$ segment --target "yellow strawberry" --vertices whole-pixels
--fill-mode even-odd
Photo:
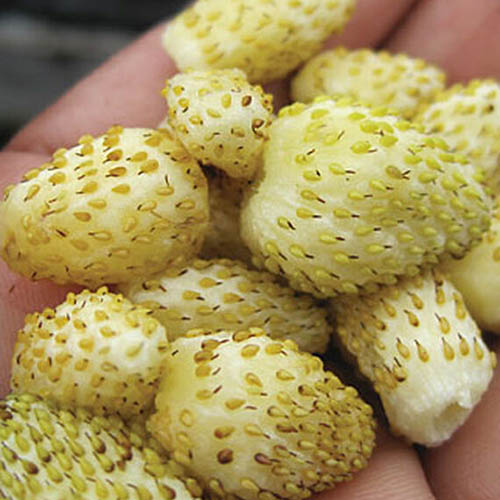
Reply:
[[[448,280],[435,271],[403,281],[397,285],[386,287],[372,295],[356,297],[344,297],[332,302],[340,341],[356,361],[361,373],[369,379],[380,396],[389,422],[394,431],[412,441],[429,446],[440,445],[464,422],[487,388],[492,376],[496,360],[482,340],[480,331],[465,307],[461,295]]]
[[[168,362],[169,370],[163,381],[156,400],[156,412],[149,421],[150,430],[176,461],[180,463],[217,497],[251,500],[265,498],[303,499],[351,478],[354,473],[365,466],[373,448],[375,424],[370,407],[362,401],[354,388],[345,386],[330,372],[325,371],[319,358],[300,352],[293,341],[281,342],[269,339],[260,328],[236,333],[197,331],[172,343]]]
[[[241,263],[226,259],[209,261],[197,260],[187,266],[168,270],[148,280],[138,280],[121,288],[122,293],[132,301],[151,309],[154,315],[164,326],[171,341],[185,334],[190,330],[200,328],[219,330],[240,330],[252,327],[265,327],[272,338],[294,340],[303,351],[323,353],[328,345],[331,329],[327,321],[325,309],[314,303],[313,299],[278,283],[275,276],[267,272],[251,270]]]
[[[262,153],[273,111],[272,96],[265,94],[260,86],[253,86],[249,84],[244,73],[238,69],[205,72],[200,71],[177,75],[168,81],[164,92],[169,108],[169,124],[189,153],[204,165],[210,165],[225,171],[230,177],[251,179],[260,166]]]
[[[146,276],[162,270],[175,263],[181,263],[194,256],[201,247],[208,224],[209,215],[207,182],[198,164],[166,130],[113,128],[97,139],[87,136],[81,137],[79,145],[69,150],[57,150],[51,162],[27,173],[21,183],[8,189],[0,206],[0,254],[12,269],[34,280],[48,278],[58,283],[78,283],[94,288],[102,284],[125,282],[136,276]]]
[[[152,311],[143,307],[134,305],[122,297],[108,292],[105,287],[94,293],[85,291],[77,295],[69,294],[65,302],[56,308],[28,315],[23,329],[19,331],[12,362],[11,388],[18,393],[31,392],[53,400],[67,408],[79,406],[87,407],[100,414],[117,412],[124,417],[140,414],[152,403],[158,379],[166,368],[165,363],[168,342],[165,330],[152,316]]]
[[[475,243],[480,241],[482,233],[488,229],[493,202],[484,190],[480,172],[463,158],[449,152],[445,142],[440,138],[423,134],[418,127],[387,113],[382,109],[360,105],[347,98],[339,99],[318,97],[310,106],[299,103],[284,109],[270,128],[270,139],[265,148],[263,168],[242,207],[242,236],[252,252],[268,270],[286,277],[294,288],[323,297],[376,289],[376,285],[394,283],[399,276],[416,274],[422,266],[436,263],[447,255],[462,256]]]
[[[500,151],[500,84],[492,80],[474,80],[465,86],[458,84],[443,92],[437,96],[435,101],[420,112],[416,119],[422,123],[430,133],[439,133],[454,150],[468,156],[471,162],[483,168],[489,183],[497,194],[500,193],[500,169],[499,165]]]
[[[294,101],[309,102],[319,95],[349,95],[375,106],[386,106],[399,111],[407,118],[412,117],[421,105],[430,101],[440,91],[444,89],[445,77],[444,73],[436,67],[429,65],[420,59],[415,59],[402,54],[391,54],[386,51],[374,51],[370,49],[349,50],[341,47],[320,54],[307,62],[292,82],[292,97]]]
[[[103,418],[82,409],[62,410],[36,396],[24,394],[10,396],[0,403],[0,438],[2,453],[0,472],[0,498],[8,500],[87,500],[102,499],[117,500],[129,498],[144,500],[190,500],[201,497],[201,490],[195,479],[179,474],[180,469],[170,462],[156,441],[133,432],[118,416]]]
[[[342,29],[351,15],[356,0],[281,0],[275,1],[259,0],[199,0],[169,23],[163,38],[164,47],[182,71],[189,69],[200,70],[234,68],[242,69],[248,76],[250,81],[261,83],[284,77],[321,49],[323,43],[329,35]]]

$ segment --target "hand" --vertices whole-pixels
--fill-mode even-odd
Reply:
[[[155,127],[166,114],[164,99],[159,95],[165,80],[177,71],[161,47],[159,37],[164,27],[160,26],[120,53],[83,81],[19,133],[0,155],[0,189],[19,180],[22,173],[47,161],[55,148],[72,146],[83,133],[100,134],[112,125]],[[437,449],[424,451],[420,458],[414,449],[392,437],[382,428],[379,433],[379,445],[367,469],[358,474],[353,481],[321,495],[324,500],[431,499],[435,496],[442,500],[483,500],[500,498],[500,483],[497,479],[497,465],[500,458],[500,432],[496,432],[500,411],[500,398],[495,394],[500,388],[500,377],[498,372],[488,392],[467,422],[449,442]],[[344,44],[351,48],[383,46],[394,53],[402,51],[436,63],[447,71],[450,83],[475,77],[500,77],[500,37],[497,32],[500,21],[500,5],[497,0],[454,0],[359,0],[355,15],[342,36],[331,39],[328,46]],[[11,353],[16,331],[21,327],[26,313],[57,305],[64,297],[68,289],[45,283],[32,283],[11,273],[4,263],[0,261],[0,317],[3,335],[0,351],[0,396],[7,394]],[[284,82],[271,86],[279,102],[284,101],[285,87]]]

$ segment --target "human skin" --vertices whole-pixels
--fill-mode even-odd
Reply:
[[[166,79],[177,72],[173,63],[165,54],[159,43],[163,25],[153,29],[90,75],[18,133],[0,154],[0,189],[20,179],[22,173],[47,161],[54,150],[60,147],[71,147],[83,133],[101,134],[113,124],[154,128],[166,114],[164,100],[160,93]],[[498,370],[490,388],[465,425],[444,446],[417,454],[413,448],[389,435],[383,424],[379,426],[379,445],[368,467],[353,480],[317,497],[323,500],[425,500],[435,498],[442,500],[491,500],[500,498],[500,483],[497,471],[500,453],[500,378]],[[475,77],[500,77],[500,1],[493,0],[359,0],[354,16],[342,35],[333,38],[326,44],[330,47],[340,44],[353,48],[368,46],[406,52],[412,56],[422,57],[441,66],[448,73],[448,82],[463,81]],[[60,303],[69,289],[44,282],[33,283],[10,272],[4,263],[0,261],[0,318],[1,326],[0,363],[0,396],[7,394],[11,353],[16,331],[22,327],[24,314]],[[276,102],[285,103],[285,83],[279,82],[268,87],[276,94]]]

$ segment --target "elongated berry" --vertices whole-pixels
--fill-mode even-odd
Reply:
[[[169,23],[163,38],[164,47],[182,71],[189,69],[202,70],[213,69],[238,68],[244,70],[251,82],[263,83],[284,77],[321,49],[323,43],[329,35],[342,29],[351,15],[355,0],[281,0],[275,1],[255,0],[199,0]]]
[[[325,371],[319,358],[300,352],[293,341],[280,342],[270,339],[259,328],[235,333],[194,332],[187,337],[178,339],[171,345],[168,374],[164,378],[156,400],[156,412],[149,422],[149,429],[171,455],[202,483],[207,490],[221,498],[237,497],[248,500],[262,498],[302,499],[349,479],[365,466],[374,446],[374,422],[371,408],[361,400],[354,388],[344,386],[333,373]]]
[[[265,148],[263,168],[242,207],[242,237],[252,252],[268,270],[286,277],[294,288],[322,297],[375,289],[377,284],[392,284],[402,275],[415,275],[422,266],[434,264],[450,255],[463,256],[472,244],[480,241],[482,233],[489,228],[492,201],[483,189],[481,174],[462,157],[452,154],[440,138],[423,134],[417,127],[377,108],[367,108],[348,99],[325,98],[318,98],[312,105],[296,104],[284,109],[270,128],[270,139]]]
[[[95,293],[84,291],[78,295],[69,294],[65,302],[56,308],[28,315],[23,329],[19,331],[12,361],[11,387],[16,393],[31,392],[53,400],[67,408],[84,406],[100,414],[117,412],[125,417],[142,413],[153,400],[157,382],[164,370],[168,342],[165,330],[152,315],[152,311],[133,304],[119,295],[109,293],[105,287]]]
[[[389,422],[394,431],[412,441],[429,446],[439,445],[451,435],[467,418],[487,388],[497,361],[482,340],[480,331],[468,312],[460,294],[438,271],[428,272],[394,286],[386,287],[373,295],[341,298],[331,304],[335,313],[338,335],[342,344],[355,359],[361,373],[369,379],[380,396]]]
[[[201,246],[208,222],[208,197],[206,180],[198,164],[167,131],[115,127],[97,139],[87,136],[82,137],[77,146],[69,150],[57,150],[51,162],[27,173],[19,184],[7,189],[4,200],[0,205],[0,254],[12,269],[34,280],[47,278],[58,283],[78,283],[94,288],[102,284],[125,282],[136,276],[146,276],[194,256]]]
[[[303,351],[324,353],[329,341],[331,328],[327,321],[325,309],[314,303],[313,299],[278,283],[276,277],[270,273],[248,269],[243,263],[226,259],[209,261],[197,260],[188,266],[168,270],[150,280],[138,280],[122,288],[121,292],[132,301],[151,309],[155,317],[164,325],[171,341],[193,329],[204,328],[216,331],[225,330],[239,330],[255,327],[265,327],[272,339],[293,339]]]

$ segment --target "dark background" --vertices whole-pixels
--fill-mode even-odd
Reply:
[[[0,147],[26,122],[56,99],[75,82],[152,25],[173,15],[187,4],[186,0],[0,0]]]

